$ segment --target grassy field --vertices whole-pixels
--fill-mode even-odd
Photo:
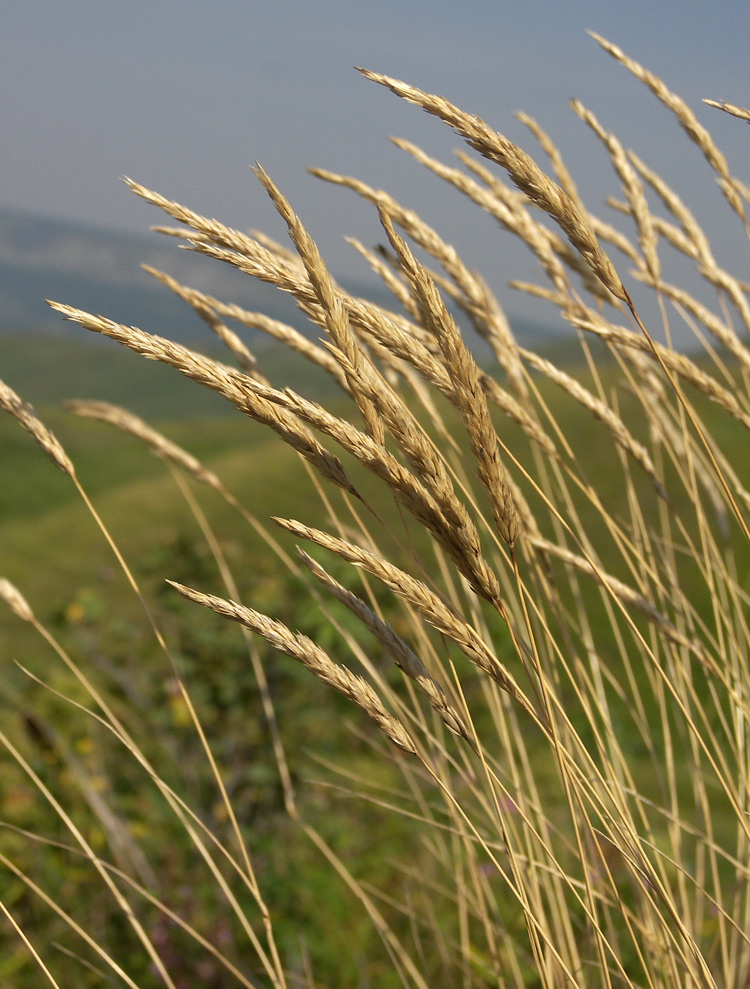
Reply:
[[[233,784],[232,797],[259,861],[280,947],[292,959],[300,953],[299,930],[304,930],[305,950],[319,978],[353,984],[364,969],[380,985],[400,984],[382,954],[366,913],[332,875],[323,856],[290,824],[272,758],[259,695],[238,630],[196,610],[164,586],[164,577],[221,591],[221,580],[204,533],[165,465],[133,438],[48,404],[37,410],[62,441],[85,487],[165,628],[173,632],[181,669],[212,745]],[[110,549],[67,478],[51,465],[11,419],[0,420],[0,447],[9,483],[2,488],[0,547],[4,575],[21,588],[37,613],[127,717],[142,719],[142,744],[173,783],[221,834],[226,823],[172,676]],[[444,881],[418,824],[406,816],[388,814],[382,805],[411,805],[399,774],[362,735],[345,702],[320,685],[311,687],[306,674],[290,660],[266,650],[265,663],[280,710],[282,736],[303,811],[365,882],[377,882],[385,901],[399,901],[419,873],[437,886]],[[77,684],[30,627],[3,610],[0,625],[6,674],[5,703],[10,737],[30,754],[42,771],[70,787],[73,763],[82,765],[102,794],[117,806],[148,853],[159,855],[168,833],[174,850],[158,873],[163,889],[191,888],[191,898],[178,903],[191,922],[230,942],[240,935],[223,918],[214,887],[156,795],[146,795],[127,754],[108,745],[95,725],[12,665],[15,660],[60,694],[86,703]],[[263,526],[276,514],[320,526],[330,522],[329,509],[310,493],[309,477],[299,456],[250,421],[226,408],[196,417],[191,403],[180,416],[155,420],[161,431],[211,468]],[[241,585],[241,597],[340,653],[329,615],[363,643],[345,610],[310,597],[310,585],[288,571],[248,522],[214,492],[188,481]],[[542,401],[560,430],[582,454],[600,447],[607,430],[551,384],[540,378]],[[625,706],[612,702],[610,713],[645,798],[659,800],[659,785],[646,786],[655,756]],[[4,759],[7,816],[19,826],[45,833],[45,817],[12,759]],[[616,516],[628,513],[616,456],[606,447],[586,464],[585,479]],[[426,559],[430,541],[406,522],[393,499],[382,500],[374,483],[360,485],[385,522]],[[540,787],[548,786],[546,813],[564,819],[564,806],[542,737],[525,742]],[[727,456],[740,462],[744,431],[704,403],[702,413]],[[201,954],[172,930],[164,936],[175,972],[195,981]],[[595,584],[568,585],[560,583],[561,602],[572,609],[581,594],[591,621],[607,622]],[[80,375],[89,354],[96,370],[100,348],[60,344],[56,357]],[[0,970],[8,985],[27,985],[29,963],[21,945]],[[55,895],[74,902],[91,881],[87,871],[69,868]],[[504,423],[500,435],[522,463],[531,459],[530,445],[517,427]],[[477,732],[492,731],[476,686],[464,680],[465,698],[473,704]],[[96,936],[110,944],[117,915],[104,897]],[[697,573],[688,592],[697,613],[711,612],[706,586]],[[45,939],[64,936],[64,927],[30,914],[29,921]],[[117,392],[118,361],[104,367],[100,389]],[[184,393],[157,391],[162,410],[175,412]],[[603,660],[618,653],[614,632],[599,637]],[[675,756],[675,769],[689,791],[690,758]],[[506,661],[514,668],[511,644],[498,625],[492,633],[497,649],[505,638]],[[715,838],[731,833],[731,815],[715,816]],[[450,930],[455,920],[444,902],[433,922]],[[393,929],[408,937],[408,925],[399,910],[388,915]],[[651,499],[650,483],[644,477],[635,481],[642,503]],[[605,525],[589,527],[599,547],[607,546]],[[510,911],[503,922],[520,937],[519,919]],[[60,868],[59,859],[42,855],[36,866]],[[588,370],[568,367],[579,381],[591,384]],[[615,372],[605,359],[597,365],[604,381]],[[579,719],[577,730],[593,744],[586,718]],[[734,561],[740,573],[749,570],[747,552]],[[457,435],[455,415],[442,403],[446,420]],[[658,724],[659,711],[652,701],[646,714]],[[288,552],[295,540],[274,532]],[[92,832],[106,842],[106,831],[92,822]],[[45,382],[40,374],[35,383],[45,398]],[[212,986],[212,975],[190,983]],[[393,603],[378,595],[387,614]],[[601,564],[615,566],[615,551]]]

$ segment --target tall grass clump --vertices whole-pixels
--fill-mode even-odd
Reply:
[[[67,453],[30,407],[4,385],[0,405],[17,418],[82,495],[146,617],[125,676],[137,678],[145,657],[168,680],[182,712],[180,745],[170,743],[155,700],[143,707],[67,648],[15,585],[0,581],[0,597],[46,641],[50,660],[30,672],[44,713],[31,724],[45,745],[25,746],[12,721],[0,733],[13,779],[31,787],[42,810],[33,829],[8,811],[0,856],[9,884],[2,903],[6,934],[21,944],[27,984],[148,986],[537,986],[740,987],[750,984],[750,637],[748,625],[750,364],[748,283],[719,264],[691,207],[579,101],[571,105],[613,167],[617,227],[589,211],[550,136],[531,118],[519,115],[542,152],[538,160],[476,116],[403,82],[361,68],[360,74],[446,123],[473,150],[447,165],[401,139],[397,145],[521,241],[538,263],[538,280],[512,283],[572,329],[581,349],[562,366],[519,344],[496,296],[441,235],[390,195],[345,175],[312,172],[373,204],[386,247],[354,246],[394,297],[387,309],[338,286],[294,207],[260,166],[253,169],[288,230],[289,244],[233,229],[130,181],[129,189],[178,223],[159,232],[290,295],[313,328],[309,334],[149,272],[197,312],[230,351],[227,364],[140,329],[52,301],[61,315],[213,390],[301,457],[306,487],[297,517],[256,518],[239,493],[189,453],[128,412],[102,402],[75,400],[69,411],[125,430],[164,460],[199,524],[206,566],[163,568],[161,589],[142,586],[85,493]],[[749,192],[690,108],[651,73],[599,37],[598,43],[665,105],[717,181],[719,209],[747,231]],[[265,332],[325,373],[338,391],[324,404],[269,378],[241,337],[246,329]],[[204,690],[228,649],[256,687],[212,719]],[[283,587],[270,614],[253,594],[258,557],[241,550],[243,534],[274,559]],[[231,553],[203,510],[224,502],[236,513]],[[275,831],[241,794],[252,775],[257,799],[276,788]],[[187,627],[201,621],[204,667],[185,672]],[[65,740],[84,730],[102,753],[98,771]],[[263,739],[238,760],[223,745],[229,729]],[[312,734],[296,735],[292,722],[338,696]],[[300,780],[298,747],[317,758],[324,787]],[[283,873],[283,855],[302,841],[305,868]],[[274,684],[295,662],[299,671],[293,701]],[[689,354],[670,345],[678,327],[695,333]],[[665,279],[666,269],[687,271],[690,290]],[[482,341],[481,358],[472,355],[463,326]],[[161,867],[180,848],[170,882]],[[749,111],[712,104],[742,119]],[[56,655],[67,675],[50,673]]]

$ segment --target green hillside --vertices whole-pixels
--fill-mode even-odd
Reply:
[[[233,496],[291,555],[297,540],[270,524],[271,515],[296,518],[332,531],[366,522],[393,561],[428,574],[437,561],[425,531],[408,520],[380,482],[343,458],[364,498],[352,511],[337,491],[322,501],[300,457],[276,437],[178,373],[107,345],[41,338],[33,354],[24,339],[7,337],[4,374],[61,440],[88,495],[130,566],[178,664],[233,793],[231,798],[262,869],[280,948],[293,956],[302,929],[316,969],[353,985],[359,957],[379,957],[378,934],[334,884],[326,864],[285,813],[259,693],[238,627],[179,597],[166,578],[228,597],[205,531],[168,470],[137,441],[104,424],[78,419],[58,405],[66,397],[98,397],[133,408],[217,473]],[[174,678],[140,605],[70,480],[53,466],[11,416],[0,418],[0,574],[21,589],[39,618],[110,701],[162,775],[229,845],[233,841]],[[376,876],[386,898],[401,899],[406,863],[439,887],[441,875],[417,825],[428,809],[414,803],[413,818],[386,813],[392,801],[409,803],[397,761],[384,760],[348,703],[274,648],[263,644],[261,654],[306,818],[366,876]],[[35,630],[3,608],[0,612],[0,653],[5,669],[3,704],[7,733],[65,793],[76,771],[84,771],[127,819],[170,893],[191,890],[180,910],[204,931],[225,923],[226,910],[175,818],[146,786],[135,762],[77,705],[92,706],[86,694]],[[357,671],[357,645],[389,684],[401,691],[400,674],[340,605],[322,599],[308,575],[304,580],[274,554],[252,523],[211,489],[187,482],[235,578],[241,600],[308,636]],[[663,507],[640,467],[626,467],[605,426],[550,382],[536,375],[540,406],[565,439],[583,486],[571,489],[569,515],[583,514],[605,568],[619,563],[612,526],[627,518],[630,497],[638,501],[646,527]],[[597,630],[598,657],[617,666],[620,629],[609,625],[597,584],[550,569],[562,611],[582,607]],[[1,759],[8,813],[18,826],[65,842],[14,761]],[[322,377],[278,350],[269,350],[262,363],[270,379],[308,394],[327,394],[329,409],[360,416]],[[616,691],[608,706],[621,745],[647,799],[658,799],[649,749]],[[750,482],[744,428],[698,394],[690,395],[722,453],[742,466],[740,482]],[[546,746],[533,731],[524,742],[526,756],[545,792],[545,813],[556,828],[566,820]],[[409,637],[409,622],[382,588],[328,555],[325,564]],[[63,871],[51,850],[31,851],[59,899],[84,896],[88,881],[74,863]],[[459,656],[453,658],[479,731],[496,731],[473,669]],[[682,587],[697,615],[710,615],[712,606],[700,568],[681,562]],[[533,448],[518,426],[496,413],[498,435],[524,468],[534,463]],[[118,914],[100,890],[89,909],[93,934],[105,944],[118,926]],[[498,616],[485,615],[487,639],[517,677],[510,640]],[[668,462],[662,468],[673,495],[668,509],[678,516],[690,515],[691,501]],[[593,372],[560,344],[555,359],[593,390]],[[618,393],[618,411],[642,439],[635,398],[625,388]],[[456,411],[436,398],[450,434],[466,445]],[[523,936],[523,921],[505,906],[497,919],[516,939]],[[749,571],[747,547],[725,548],[738,574]],[[726,841],[731,817],[717,809],[713,822],[716,839]],[[601,361],[596,374],[605,393],[615,377],[611,362]],[[50,942],[66,933],[54,918],[39,929]],[[411,923],[396,910],[388,922],[405,938]],[[142,981],[149,973],[136,944],[128,949]],[[20,950],[0,966],[0,983],[23,959]],[[600,519],[584,491],[587,484],[608,509]],[[579,715],[574,726],[593,749],[592,727]],[[646,723],[659,724],[658,704],[646,696]],[[8,843],[25,863],[30,849],[11,834]],[[452,912],[443,902],[434,923],[451,927]],[[369,791],[371,803],[346,796],[349,786]],[[187,939],[184,969],[190,972],[193,944]],[[635,678],[648,676],[635,658],[630,673]],[[392,973],[383,972],[382,985],[397,986]],[[686,755],[674,755],[678,779]],[[92,834],[111,842],[92,819]],[[569,705],[574,693],[565,685],[560,691]],[[542,510],[527,487],[532,508]]]

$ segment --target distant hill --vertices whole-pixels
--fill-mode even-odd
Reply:
[[[303,317],[289,296],[217,262],[180,249],[176,240],[154,234],[141,236],[104,230],[0,208],[0,377],[34,403],[55,404],[68,396],[95,397],[125,404],[144,414],[163,416],[212,413],[228,410],[222,400],[185,382],[178,373],[133,356],[116,345],[63,320],[43,302],[47,297],[179,341],[232,363],[231,359],[193,310],[141,269],[142,262],[165,271],[183,283],[289,323],[315,339],[323,334]],[[306,395],[319,394],[327,380],[266,336],[239,329],[274,384],[297,384]],[[395,302],[374,276],[371,282],[345,283],[345,289],[391,309]],[[554,338],[544,327],[513,321],[521,343],[537,347]],[[486,346],[475,338],[471,342],[481,359],[490,359]]]
[[[90,227],[52,218],[0,208],[0,331],[28,332],[40,330],[90,337],[86,332],[67,324],[43,302],[49,298],[184,342],[206,337],[206,328],[192,310],[141,269],[142,262],[169,273],[179,281],[247,308],[287,322],[316,337],[320,333],[307,322],[287,295],[221,264],[178,248],[178,241],[154,234],[141,236]],[[392,309],[394,300],[374,277],[357,284],[345,280],[347,290]],[[547,335],[546,328],[514,320],[520,339],[527,344]]]
[[[0,209],[0,331],[61,330],[63,320],[46,306],[44,299],[50,298],[182,341],[206,335],[206,328],[190,309],[139,267],[143,263],[165,271],[182,282],[286,322],[302,322],[293,302],[280,292],[220,264],[179,249],[177,241],[153,234],[141,236],[97,229],[50,218]]]

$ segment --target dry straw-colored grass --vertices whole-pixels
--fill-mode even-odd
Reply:
[[[132,414],[102,402],[70,402],[70,410],[129,432],[169,465],[217,561],[222,585],[197,589],[169,580],[184,598],[243,626],[286,810],[295,828],[311,840],[378,934],[383,954],[357,958],[364,984],[419,986],[739,987],[750,984],[750,659],[747,432],[750,427],[750,303],[745,282],[719,266],[696,215],[668,183],[577,100],[572,107],[611,162],[617,190],[609,220],[590,212],[553,139],[530,116],[518,115],[548,160],[552,175],[498,130],[439,96],[362,68],[362,75],[441,119],[478,152],[446,165],[401,138],[395,144],[523,244],[539,265],[539,281],[510,282],[518,291],[545,301],[558,320],[579,332],[580,362],[565,368],[518,343],[498,298],[443,236],[387,192],[321,168],[312,174],[356,193],[376,210],[390,246],[351,244],[391,293],[393,309],[353,296],[338,285],[294,208],[260,165],[254,170],[288,230],[290,247],[258,232],[243,233],[127,180],[132,191],[182,225],[158,231],[291,295],[312,328],[311,335],[190,288],[154,268],[148,272],[197,312],[239,365],[236,369],[136,327],[52,301],[62,316],[209,387],[300,454],[325,508],[327,526],[276,518],[278,538],[265,531],[213,471]],[[195,847],[236,927],[233,944],[219,947],[171,910],[168,890],[158,897],[141,874],[120,865],[113,845],[97,851],[50,792],[48,802],[115,899],[164,985],[177,985],[139,913],[150,902],[210,954],[229,984],[274,986],[340,984],[340,971],[311,972],[305,949],[284,954],[252,860],[253,841],[237,816],[196,707],[189,710],[231,830],[222,838],[164,782],[100,691],[39,620],[14,585],[1,579],[0,598],[50,645],[88,694],[95,718],[143,769]],[[371,748],[395,779],[379,789],[360,779],[361,796],[414,823],[420,862],[403,866],[403,895],[341,857],[299,801],[264,667],[289,656],[349,701]],[[328,648],[242,602],[231,568],[182,473],[227,499],[264,537],[280,562],[329,616],[339,636]],[[597,36],[598,43],[667,106],[717,177],[728,222],[745,224],[747,190],[694,112],[655,75]],[[327,373],[339,396],[331,407],[269,380],[245,340],[248,330],[265,333]],[[28,405],[2,384],[0,401],[86,496],[62,447]],[[695,283],[674,286],[661,276],[673,251],[695,265]],[[705,352],[686,355],[670,345],[676,320],[693,329]],[[134,986],[115,951],[86,941],[103,965]],[[632,287],[654,295],[662,324],[640,318]],[[192,703],[154,616],[146,610],[186,704]],[[106,809],[81,782],[112,843],[117,809]],[[4,734],[8,751],[46,798],[50,791]],[[461,329],[463,316],[490,350],[477,359]],[[30,875],[11,862],[15,877],[60,916]],[[78,916],[63,912],[68,929],[85,940],[85,903]],[[709,100],[711,106],[748,121],[748,110]],[[335,616],[345,610],[360,635]],[[46,960],[23,932],[39,966]]]
[[[57,439],[38,417],[30,404],[25,402],[8,386],[0,380],[0,407],[16,419],[25,430],[29,433],[51,461],[62,471],[72,477],[76,474],[72,463]]]

